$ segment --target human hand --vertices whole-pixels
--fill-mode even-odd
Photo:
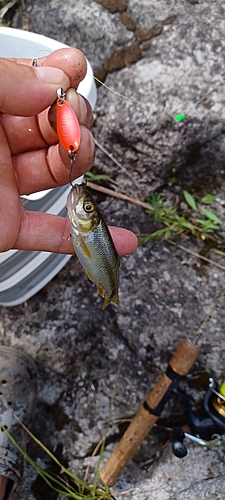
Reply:
[[[38,60],[38,66],[33,68],[31,60],[25,59],[0,59],[0,213],[0,252],[11,249],[45,251],[69,254],[75,253],[70,236],[69,220],[59,216],[38,212],[29,212],[25,210],[19,196],[68,184],[70,164],[67,152],[59,145],[56,130],[55,109],[56,93],[58,88],[68,91],[67,97],[77,116],[81,127],[81,142],[78,150],[74,168],[73,179],[78,177],[90,169],[94,162],[95,147],[93,137],[89,130],[92,122],[92,110],[87,100],[71,89],[76,87],[86,74],[86,61],[82,53],[76,49],[61,49],[43,58]],[[137,247],[137,239],[135,235],[127,230],[114,227],[109,227],[117,250],[120,255],[132,252]]]

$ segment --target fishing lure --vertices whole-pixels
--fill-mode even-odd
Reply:
[[[67,152],[71,162],[70,176],[69,181],[72,186],[71,178],[72,168],[76,158],[76,153],[80,145],[80,128],[78,120],[76,114],[72,108],[66,100],[66,94],[61,87],[57,91],[56,116],[56,125],[59,141]],[[37,67],[37,59],[33,57],[32,62],[32,67]]]
[[[76,158],[76,154],[78,149],[80,145],[80,128],[78,120],[76,115],[74,111],[70,105],[65,98],[66,95],[61,87],[57,91],[56,116],[56,120],[57,132],[59,140],[64,149],[66,150],[71,161],[71,170]]]

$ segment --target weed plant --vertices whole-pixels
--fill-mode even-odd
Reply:
[[[186,206],[186,210],[182,212],[183,211],[173,204],[168,206],[165,198],[160,195],[162,194],[153,193],[150,197],[145,200],[150,204],[150,209],[146,211],[153,216],[158,223],[163,223],[164,227],[156,231],[141,238],[141,243],[146,243],[155,238],[160,238],[167,239],[178,236],[190,234],[204,241],[209,238],[210,238],[212,233],[220,229],[222,222],[215,213],[204,206],[207,205],[215,199],[215,195],[206,195],[201,198],[195,197],[187,191],[183,191],[183,202]]]

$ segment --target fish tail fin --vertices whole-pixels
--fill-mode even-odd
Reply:
[[[109,296],[111,297],[105,297],[102,307],[102,309],[105,309],[110,303],[111,302],[116,303],[114,304],[119,305],[119,300],[118,291],[113,291],[113,293]]]

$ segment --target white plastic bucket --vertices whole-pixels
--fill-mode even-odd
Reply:
[[[66,263],[70,259],[71,255],[54,254],[43,252],[34,252],[13,250],[4,253],[0,253],[0,305],[9,306],[17,305],[25,301],[35,294],[53,278]],[[67,45],[42,35],[10,28],[0,27],[0,57],[16,57],[35,58],[42,57],[58,49],[68,47]],[[43,191],[25,197],[24,204],[28,210],[45,212],[63,216],[66,216],[65,204],[70,187],[68,185],[59,188]],[[78,92],[88,99],[93,109],[94,108],[97,96],[96,88],[90,63],[87,60],[87,73],[84,79],[79,85]],[[76,182],[81,182],[83,178],[79,178]]]

